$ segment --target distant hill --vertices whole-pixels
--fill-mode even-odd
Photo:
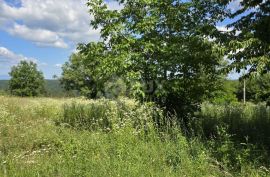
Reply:
[[[66,90],[62,88],[59,81],[57,80],[45,80],[45,86],[46,92],[46,96],[55,97],[62,97],[71,95],[75,95],[73,93],[65,91]],[[7,90],[8,88],[8,80],[0,80],[0,90]]]
[[[8,80],[0,80],[0,90],[6,90],[8,87]]]
[[[59,81],[57,80],[45,80],[45,87],[47,94],[47,96],[53,96],[51,97],[58,96],[65,96],[66,94],[66,93],[65,89],[62,88]]]

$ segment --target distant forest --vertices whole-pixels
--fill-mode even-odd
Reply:
[[[67,91],[61,87],[60,82],[57,80],[45,80],[45,86],[46,94],[43,96],[54,97],[61,97],[72,96],[76,96],[79,95],[74,92]],[[8,80],[0,80],[0,90],[5,91],[7,91],[8,87]]]

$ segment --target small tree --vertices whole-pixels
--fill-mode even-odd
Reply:
[[[45,92],[44,85],[44,78],[43,73],[37,70],[37,64],[31,61],[30,62],[26,61],[21,61],[17,66],[13,66],[10,73],[8,74],[11,76],[11,80],[9,82],[9,89],[11,93],[12,94],[18,96],[36,96],[40,95]]]

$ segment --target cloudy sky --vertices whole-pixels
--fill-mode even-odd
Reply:
[[[91,18],[85,5],[86,1],[84,0],[0,0],[0,79],[7,78],[10,67],[16,64],[21,60],[30,60],[35,61],[38,65],[40,70],[44,72],[46,78],[50,78],[55,74],[59,75],[61,72],[61,65],[66,61],[67,61],[70,55],[75,49],[77,43],[95,41],[99,40],[99,32],[90,28],[89,23]],[[110,1],[106,1],[111,9],[116,9],[120,8],[117,2]]]
[[[99,31],[93,30],[89,25],[91,18],[87,11],[86,0],[0,0],[0,79],[6,79],[11,66],[15,65],[22,60],[32,60],[38,64],[39,69],[43,71],[46,78],[49,79],[55,74],[60,76],[61,70],[61,65],[66,61],[67,61],[70,55],[75,49],[77,43],[95,41],[99,40]],[[110,0],[106,1],[110,9],[118,9],[120,8],[117,2]],[[231,8],[237,8],[239,5],[239,0],[235,0],[231,5]],[[223,24],[220,24],[220,29],[226,30]]]

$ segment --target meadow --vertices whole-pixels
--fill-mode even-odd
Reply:
[[[222,106],[218,109],[213,105],[205,104],[199,114],[202,118],[198,121],[194,121],[193,128],[198,127],[193,136],[184,136],[183,132],[175,122],[173,117],[165,117],[161,110],[150,103],[142,104],[130,99],[122,98],[114,101],[105,99],[95,100],[88,100],[81,98],[24,98],[5,96],[0,96],[0,175],[5,177],[28,176],[195,176],[270,176],[267,151],[254,143],[242,142],[240,138],[236,141],[230,132],[234,133],[229,125],[225,127],[225,117],[228,117],[227,108]],[[209,127],[214,129],[215,134],[206,135]],[[248,114],[259,116],[258,110]],[[236,113],[229,114],[237,117]]]

